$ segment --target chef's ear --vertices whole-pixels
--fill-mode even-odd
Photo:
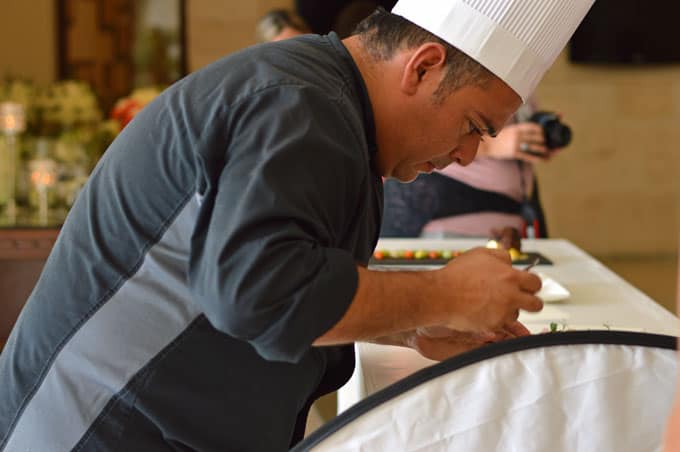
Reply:
[[[442,44],[432,42],[428,42],[411,51],[406,64],[404,67],[401,82],[401,89],[407,94],[411,95],[415,94],[424,82],[435,82],[437,87],[441,81],[446,71],[446,50]]]

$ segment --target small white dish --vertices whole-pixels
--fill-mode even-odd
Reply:
[[[563,286],[553,279],[541,273],[536,273],[540,278],[542,282],[542,288],[536,295],[545,303],[553,303],[567,300],[570,296],[570,292]]]

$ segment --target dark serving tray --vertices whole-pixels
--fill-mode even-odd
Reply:
[[[442,266],[448,263],[452,259],[429,259],[431,258],[420,259],[410,258],[412,259],[400,258],[389,258],[379,259],[371,258],[369,261],[369,265],[391,266],[399,265],[408,266]],[[541,254],[537,252],[522,252],[527,256],[522,259],[513,260],[512,265],[530,265],[537,257],[539,260],[537,265],[553,265],[552,261]]]

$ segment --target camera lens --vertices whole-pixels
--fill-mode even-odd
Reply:
[[[531,116],[530,121],[537,123],[542,127],[545,137],[546,147],[549,149],[553,149],[565,147],[570,143],[572,136],[571,129],[566,125],[560,122],[558,117],[554,113],[546,112],[536,112]]]

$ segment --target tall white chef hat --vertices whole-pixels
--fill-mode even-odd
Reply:
[[[392,11],[441,38],[477,61],[505,82],[525,101],[534,90],[547,70],[552,64],[595,0],[399,0]]]

